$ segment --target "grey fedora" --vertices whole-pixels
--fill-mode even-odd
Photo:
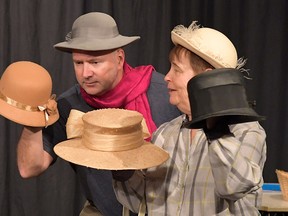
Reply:
[[[90,12],[79,17],[75,20],[72,26],[72,31],[68,33],[66,37],[66,41],[55,44],[54,47],[59,50],[67,52],[70,52],[75,49],[78,50],[93,51],[108,50],[117,48],[122,47],[140,38],[139,36],[124,36],[119,33],[117,25],[115,21],[112,17],[107,14],[99,12]]]
[[[264,120],[265,117],[258,115],[249,104],[247,98],[243,74],[238,69],[230,68],[221,68],[208,71],[195,76],[189,80],[187,87],[192,117],[192,121],[184,122],[184,126],[188,128],[202,128],[206,126],[206,119],[213,117],[225,116],[226,124],[232,124]]]

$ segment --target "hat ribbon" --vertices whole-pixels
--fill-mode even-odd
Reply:
[[[35,112],[44,111],[45,115],[45,125],[47,125],[49,118],[50,115],[53,115],[57,113],[57,102],[55,101],[56,95],[54,94],[48,99],[47,104],[39,106],[32,106],[24,104],[6,96],[0,91],[0,98],[8,104],[22,110],[33,112]]]
[[[143,127],[143,121],[139,124],[132,127],[126,128],[99,128],[89,124],[85,124],[82,119],[82,118],[85,113],[77,110],[72,109],[69,116],[66,124],[66,128],[67,138],[69,139],[82,138],[82,144],[91,150],[112,152],[115,151],[121,151],[130,150],[141,146],[144,142],[144,135],[149,132],[144,132],[143,129],[145,130],[145,127]]]
[[[45,124],[46,126],[44,127],[47,127],[49,119],[49,116],[54,115],[57,113],[57,103],[55,99],[56,99],[56,95],[54,94],[52,94],[50,98],[48,100],[46,104],[38,106],[37,108],[41,111],[43,111],[45,115]]]
[[[80,138],[82,137],[84,124],[83,123],[82,117],[85,113],[78,110],[72,109],[70,112],[66,125],[66,131],[68,140],[69,139],[76,138]]]

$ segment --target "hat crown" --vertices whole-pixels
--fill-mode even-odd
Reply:
[[[187,87],[192,117],[192,121],[186,123],[186,126],[190,128],[199,128],[204,127],[206,119],[219,116],[234,116],[231,120],[230,124],[252,121],[257,121],[263,119],[250,106],[248,102],[246,92],[243,74],[238,69],[230,68],[222,68],[208,71],[195,76],[189,80]]]
[[[176,26],[171,33],[171,38],[174,44],[178,44],[184,47],[202,58],[216,68],[237,68],[237,52],[232,42],[222,33],[214,29],[204,27],[200,28],[195,21],[187,28],[182,25]]]
[[[144,117],[139,113],[135,111],[119,109],[115,108],[116,109],[111,108],[109,109],[103,109],[91,111],[83,115],[84,130],[83,135],[83,144],[87,147],[94,150],[107,151],[122,151],[131,149],[136,148],[142,145],[144,141],[143,132],[141,123]]]
[[[194,77],[189,81],[189,86],[193,87],[196,90],[200,90],[208,88],[214,88],[212,87],[222,86],[235,85],[239,85],[244,88],[245,83],[244,81],[244,77],[242,73],[240,70],[231,68],[223,68],[219,69],[216,69],[201,73]]]
[[[7,67],[3,74],[1,78],[0,85],[0,92],[5,96],[23,104],[33,106],[39,106],[45,104],[51,96],[52,88],[52,80],[47,70],[41,66],[35,63],[27,61],[20,61],[11,64]]]
[[[110,16],[106,14],[98,12],[90,12],[92,13],[85,14],[81,16],[75,20],[72,27],[71,38],[96,38],[100,39],[107,38],[113,38],[119,35],[118,28],[116,23],[114,19]]]
[[[224,67],[227,68],[236,68],[237,64],[237,53],[235,48],[231,41],[222,33],[214,29],[208,28],[201,28],[196,30],[195,31],[195,37],[194,41],[196,46],[198,46],[200,50],[203,50],[203,53],[207,55],[212,59],[215,60],[210,62],[209,58],[207,62],[211,64],[216,68]],[[213,62],[216,61],[215,63]]]
[[[91,111],[87,113],[83,116],[83,121],[91,125],[96,128],[104,128],[108,129],[111,128],[117,130],[137,125],[141,125],[142,119],[143,121],[143,116],[139,112],[131,110],[127,110],[115,108],[109,108],[105,109],[101,109],[93,111]],[[142,131],[141,127],[140,130]]]

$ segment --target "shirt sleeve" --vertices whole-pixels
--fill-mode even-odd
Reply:
[[[144,198],[145,188],[145,176],[143,171],[137,170],[130,179],[124,182],[113,180],[113,185],[114,191],[118,200],[121,204],[129,209],[133,212],[135,213],[139,212],[140,205],[143,198]]]
[[[262,174],[263,168],[266,158],[266,135],[264,130],[257,121],[252,123],[239,124],[234,126],[230,126],[231,132],[235,135],[227,135],[212,141],[209,147],[209,157],[215,182],[217,192],[221,197],[232,200],[237,200],[243,197],[250,192],[259,189],[262,185],[263,181]]]

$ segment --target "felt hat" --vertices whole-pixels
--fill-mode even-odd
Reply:
[[[73,49],[80,50],[90,51],[94,51],[109,50],[122,47],[140,38],[139,36],[124,36],[119,33],[117,25],[115,21],[112,17],[107,14],[99,12],[91,12],[78,17],[73,23],[71,32],[68,33],[66,37],[66,41],[59,43],[55,44],[54,47],[59,50],[68,52],[72,52]]]
[[[216,68],[236,68],[238,65],[237,52],[232,42],[222,33],[212,28],[200,27],[198,26],[196,21],[193,21],[191,25],[187,28],[182,25],[179,25],[174,28],[171,33],[171,38],[172,42],[176,45],[180,45],[191,51],[209,63]],[[243,62],[240,63],[243,64]]]
[[[142,169],[157,166],[163,163],[169,158],[169,154],[158,146],[144,140],[143,127],[142,128],[143,116],[139,112],[128,110],[112,108],[105,109],[101,109],[88,112],[85,114],[77,110],[71,110],[66,126],[67,136],[68,140],[58,143],[54,148],[55,153],[64,160],[80,165],[97,169],[114,170]]]
[[[28,126],[39,127],[47,126],[52,124],[58,120],[59,116],[55,99],[55,95],[51,95],[52,89],[52,80],[48,71],[38,64],[28,61],[19,61],[13,63],[8,66],[2,75],[0,82],[0,114],[8,119],[20,124]]]
[[[232,124],[264,120],[265,118],[257,114],[249,104],[247,98],[243,74],[238,69],[230,68],[222,68],[207,71],[199,74],[190,79],[187,86],[188,93],[192,117],[192,121],[185,122],[184,126],[188,128],[201,128],[205,127],[206,122],[205,120],[212,117],[226,116],[226,121],[228,124]]]

